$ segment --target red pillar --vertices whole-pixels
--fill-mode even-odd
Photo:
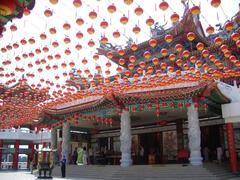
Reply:
[[[30,150],[31,150],[30,154],[28,154],[28,157],[27,168],[31,167],[30,166],[30,161],[32,160],[33,162],[34,158],[33,160],[34,156],[34,145],[35,144],[31,143],[28,145]]]
[[[15,151],[13,157],[13,169],[18,169],[18,160],[19,150],[20,140],[16,140],[14,148],[15,148]]]
[[[226,124],[227,138],[228,144],[229,158],[231,171],[234,173],[237,173],[237,161],[236,150],[234,136],[234,132],[233,123],[228,123]]]
[[[1,170],[2,158],[2,150],[3,144],[3,140],[0,140],[0,168]]]

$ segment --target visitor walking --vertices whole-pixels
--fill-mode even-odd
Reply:
[[[88,151],[89,157],[89,164],[93,164],[93,151],[91,147],[90,147]]]
[[[83,160],[83,165],[87,165],[87,151],[86,147],[83,147],[83,154],[82,159],[83,157],[82,162]]]
[[[217,150],[217,159],[219,164],[221,164],[222,161],[223,151],[221,144],[219,147],[218,145],[216,152]]]
[[[209,161],[209,149],[206,145],[203,150],[204,160],[205,162]]]
[[[73,153],[73,164],[77,164],[77,160],[78,152],[77,154],[77,149],[76,147]]]
[[[144,164],[144,149],[142,145],[140,145],[140,153],[139,151],[140,155],[140,164]]]
[[[63,179],[66,175],[66,158],[64,155],[61,161],[61,172]]]
[[[33,159],[32,157],[30,160],[30,171],[32,175],[33,173],[33,167],[34,166],[33,162],[34,164]]]

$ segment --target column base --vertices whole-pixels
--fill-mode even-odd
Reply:
[[[197,150],[198,151],[191,151],[191,154],[189,160],[191,165],[196,166],[202,165],[202,160],[203,158],[201,156],[201,152]]]
[[[122,153],[122,157],[120,161],[121,163],[121,167],[128,167],[132,165],[132,161],[131,156],[129,153]]]

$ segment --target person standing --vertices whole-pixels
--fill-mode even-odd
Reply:
[[[221,165],[222,160],[223,150],[221,145],[217,147],[217,157],[218,163],[220,163]]]
[[[89,156],[89,164],[93,164],[93,151],[91,147],[90,147],[88,151],[89,153],[88,152]]]
[[[73,153],[73,164],[77,165],[75,164],[77,164],[77,160],[78,152],[77,154],[77,149],[76,147]]]
[[[83,154],[82,159],[83,157],[82,162],[83,160],[83,165],[87,165],[87,151],[86,147],[83,147]]]
[[[61,169],[62,177],[64,178],[66,175],[66,158],[64,155],[61,161]]]
[[[144,149],[142,145],[140,145],[140,152],[139,150],[140,156],[140,164],[144,164]]]

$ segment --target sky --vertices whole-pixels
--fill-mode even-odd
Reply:
[[[137,43],[149,40],[151,36],[149,27],[145,23],[146,19],[150,16],[161,25],[166,24],[165,29],[172,25],[170,17],[175,11],[182,18],[184,7],[180,0],[167,0],[170,6],[166,11],[160,11],[159,6],[160,0],[134,0],[131,5],[125,4],[123,0],[82,0],[82,5],[78,9],[74,6],[71,0],[58,0],[58,4],[52,5],[49,0],[36,0],[35,7],[28,16],[24,16],[20,19],[15,19],[5,26],[7,30],[3,33],[3,37],[0,40],[0,49],[14,43],[18,43],[20,48],[10,50],[5,53],[0,52],[0,67],[4,68],[3,74],[15,73],[14,77],[1,77],[0,83],[4,83],[13,78],[18,80],[24,73],[27,78],[29,84],[41,84],[41,87],[49,86],[53,89],[60,89],[56,87],[57,83],[61,87],[70,76],[64,77],[63,72],[68,73],[71,69],[68,63],[75,62],[75,68],[83,71],[82,75],[85,77],[84,70],[89,69],[93,76],[96,71],[95,66],[100,65],[102,69],[103,75],[105,77],[115,74],[117,65],[113,63],[110,68],[111,74],[105,75],[106,65],[108,59],[101,55],[98,60],[93,60],[93,55],[96,53],[99,46],[99,41],[103,35],[107,37],[110,43],[124,48],[128,39],[131,38]],[[222,0],[220,7],[215,8],[210,5],[211,0],[189,0],[190,8],[194,5],[199,5],[201,9],[200,19],[205,30],[208,25],[214,26],[219,23],[224,23],[239,11],[238,0]],[[34,45],[27,42],[27,44],[22,46],[20,42],[23,38],[28,41],[32,37],[35,41]],[[125,25],[121,24],[119,19],[124,15],[129,18],[129,22]],[[115,13],[109,13],[107,7],[114,3],[117,9]],[[139,5],[144,11],[141,16],[137,16],[134,11]],[[141,28],[141,32],[136,35],[131,31],[136,24]],[[50,52],[44,53],[43,51],[39,54],[35,53],[36,48],[42,49],[47,46]],[[97,18],[93,20],[88,16],[91,11],[97,12]],[[53,14],[51,17],[46,17],[43,12],[47,9],[51,10]],[[84,24],[80,26],[75,23],[77,18],[84,18]],[[109,25],[106,29],[101,28],[100,24],[103,20],[107,21]],[[117,30],[120,32],[121,36],[117,39],[112,36],[112,33]],[[68,23],[72,26],[68,31],[63,28],[63,23]],[[91,35],[86,31],[91,26],[95,29],[95,33]],[[34,53],[34,57],[22,58],[24,53],[28,54],[32,52]],[[76,38],[76,32],[83,32],[83,38],[80,39]],[[17,31],[13,32],[9,29],[11,25],[17,25]],[[44,33],[48,36],[46,40],[40,40],[40,34]],[[75,48],[75,44],[81,44],[83,48],[79,52]],[[91,40],[95,42],[95,47],[89,47],[87,43]],[[26,72],[16,72],[15,67],[24,68]],[[59,47],[55,48],[51,45],[55,41],[59,42]],[[49,31],[50,28],[55,28],[57,33],[53,35]],[[45,64],[41,63],[37,66],[36,61],[40,61],[43,59],[47,60]],[[10,60],[11,64],[6,66],[2,64],[5,60]],[[71,41],[68,45],[63,41],[67,36]],[[67,48],[72,52],[69,56],[64,53]],[[26,76],[27,72],[36,75],[32,78]],[[57,54],[61,55],[60,60],[53,57]],[[18,55],[22,59],[19,61],[14,60]],[[60,65],[65,62],[67,65],[66,69]],[[88,60],[87,64],[82,63],[83,58]],[[52,60],[48,59],[49,54],[53,56]],[[52,87],[47,81],[55,83]],[[49,70],[45,70],[48,65],[52,68]],[[38,70],[40,68],[44,69],[40,74]],[[34,66],[29,68],[29,63]],[[53,66],[59,66],[55,70]],[[54,78],[59,75],[59,79]]]

